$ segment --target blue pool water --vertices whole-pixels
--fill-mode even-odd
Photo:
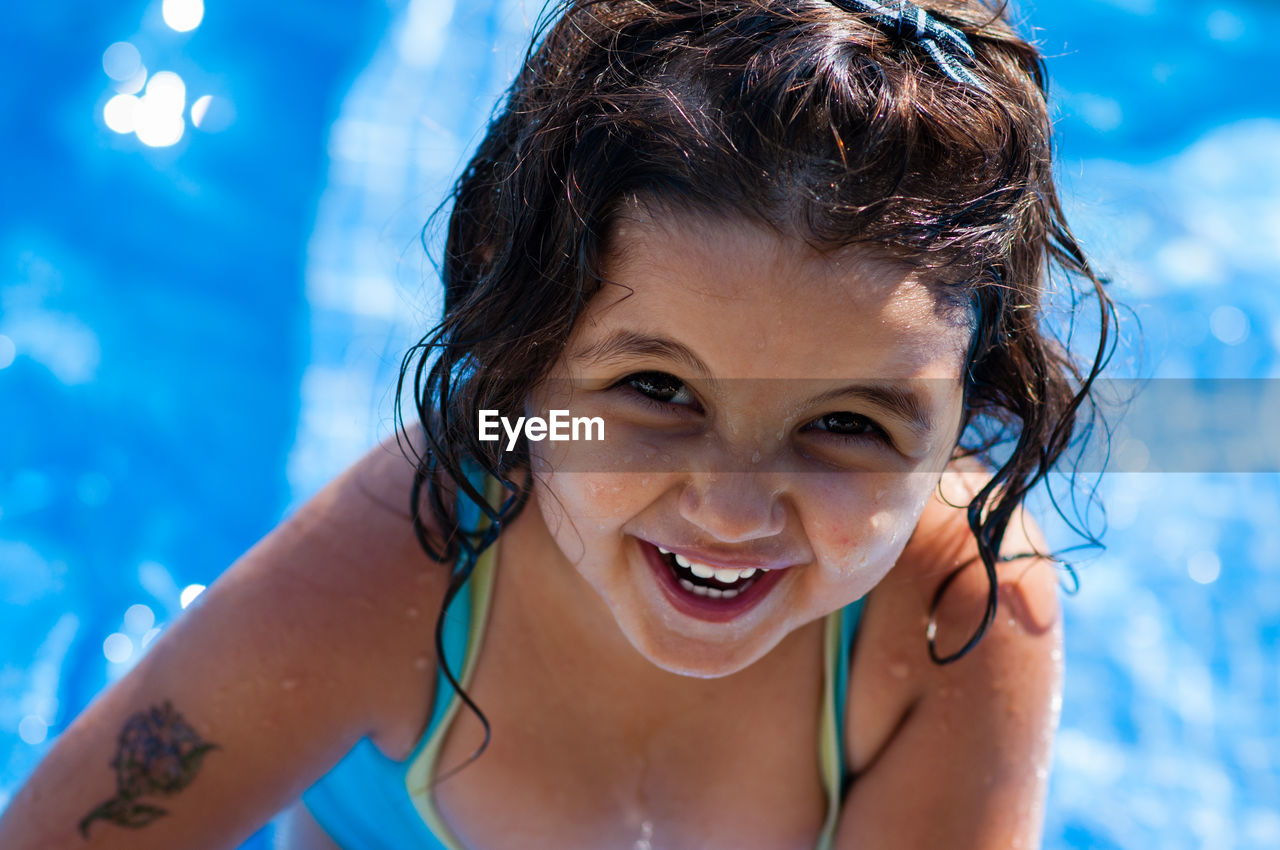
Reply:
[[[194,593],[377,438],[389,433],[392,389],[401,353],[429,318],[437,296],[416,235],[465,157],[517,60],[537,4],[503,0],[209,2],[197,27],[177,32],[193,2],[123,2],[10,4],[1,40],[0,233],[0,809],[68,722],[103,688],[123,674]],[[1046,820],[1047,848],[1274,848],[1280,836],[1280,476],[1208,470],[1109,474],[1099,484],[1109,511],[1105,552],[1083,553],[1080,593],[1066,600],[1067,682]],[[1143,325],[1127,324],[1119,368],[1131,375],[1271,380],[1280,377],[1280,303],[1280,88],[1271,84],[1280,11],[1273,3],[1152,0],[1043,0],[1022,10],[1050,58],[1063,178],[1073,223]],[[116,42],[133,44],[150,80],[169,70],[184,81],[183,112],[135,114],[132,133],[110,99],[138,82],[125,47],[103,55]],[[1045,521],[1055,546],[1079,542],[1051,515]],[[245,846],[266,848],[270,826]],[[189,110],[207,94],[197,123]]]

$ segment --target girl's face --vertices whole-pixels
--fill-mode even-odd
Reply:
[[[661,669],[702,678],[729,675],[761,658],[790,632],[862,597],[886,575],[905,546],[956,443],[962,412],[961,370],[970,335],[966,317],[958,318],[907,268],[851,250],[823,256],[801,242],[745,221],[721,222],[686,216],[656,218],[634,214],[617,225],[604,271],[607,283],[579,319],[549,379],[532,394],[526,415],[548,416],[551,409],[603,420],[604,440],[530,441],[535,500],[558,550],[604,602],[631,645]]]

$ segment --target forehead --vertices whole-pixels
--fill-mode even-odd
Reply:
[[[715,374],[730,377],[843,378],[867,379],[948,378],[958,381],[970,334],[968,324],[914,268],[853,248],[821,253],[802,241],[745,219],[719,219],[688,214],[656,215],[631,211],[614,226],[601,270],[606,284],[589,306],[570,343],[571,350],[623,329],[677,339],[692,347]]]

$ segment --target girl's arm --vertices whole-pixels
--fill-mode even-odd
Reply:
[[[396,747],[394,717],[424,716],[434,673],[421,671],[420,654],[431,656],[430,615],[441,596],[443,569],[431,569],[404,521],[369,500],[370,482],[377,482],[394,508],[406,501],[408,478],[394,446],[375,450],[245,554],[166,631],[133,670],[93,702],[60,737],[0,818],[0,846],[7,850],[228,848],[236,846],[334,764],[364,734]],[[406,619],[408,605],[416,605],[424,616]],[[408,623],[423,634],[408,634]]]
[[[901,694],[893,723],[870,737],[847,736],[846,760],[857,777],[843,805],[836,844],[838,850],[885,847],[906,850],[946,847],[950,850],[1003,850],[1039,847],[1052,745],[1061,698],[1062,640],[1056,573],[1047,558],[1025,558],[998,565],[1000,594],[997,616],[977,646],[960,660],[940,667],[928,658],[924,637],[930,601],[940,579],[977,552],[959,509],[933,509],[933,533],[913,540],[902,560],[875,591],[875,606],[867,605],[865,631],[877,638],[859,646],[851,670],[852,688],[879,688]],[[973,563],[952,582],[937,615],[937,649],[942,656],[957,650],[979,624],[986,602],[987,582],[981,563]],[[1049,551],[1031,520],[1019,511],[1011,523],[1003,549],[1006,554]],[[963,505],[968,499],[953,493],[949,500]]]

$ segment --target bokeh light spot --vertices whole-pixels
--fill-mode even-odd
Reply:
[[[133,132],[135,128],[135,115],[139,100],[136,96],[129,94],[120,94],[111,98],[104,107],[103,118],[108,128],[119,134],[128,134]]]
[[[141,91],[144,87],[148,77],[148,72],[145,66],[141,66],[136,74],[127,80],[115,83],[114,87],[120,94],[136,94]]]
[[[175,112],[181,113],[185,106],[185,98],[186,90],[185,83],[179,75],[171,71],[160,71],[153,75],[147,84],[145,97],[149,102],[153,102],[157,108]]]
[[[1187,568],[1189,576],[1199,584],[1210,584],[1218,579],[1221,569],[1221,561],[1216,552],[1205,550],[1192,553],[1187,560]]]
[[[211,95],[203,95],[194,101],[192,105],[190,115],[193,126],[198,128],[201,127],[209,107],[213,99]]]
[[[36,715],[27,715],[19,722],[18,729],[19,737],[29,745],[37,745],[46,741],[48,730],[48,724],[40,717]]]
[[[1154,259],[1159,272],[1171,283],[1186,287],[1221,284],[1226,280],[1227,274],[1221,257],[1212,244],[1204,240],[1188,237],[1180,237],[1169,240],[1157,249]]]
[[[16,347],[13,341],[8,336],[0,335],[0,369],[6,368],[12,364],[16,356]]]
[[[1150,462],[1150,450],[1144,441],[1134,438],[1127,438],[1119,445],[1112,457],[1112,468],[1118,472],[1142,472],[1146,470]]]
[[[146,649],[161,633],[162,629],[158,627],[153,627],[147,631],[141,640],[140,645],[142,649]]]
[[[155,623],[155,615],[151,608],[143,604],[134,604],[127,609],[124,616],[124,624],[127,631],[134,634],[143,634],[153,627]]]
[[[1091,127],[1100,132],[1110,132],[1120,127],[1124,121],[1123,109],[1120,103],[1112,98],[1089,93],[1081,93],[1075,97],[1074,105],[1079,116]]]
[[[1246,33],[1247,28],[1243,19],[1233,12],[1226,9],[1219,8],[1209,14],[1206,20],[1206,28],[1211,39],[1225,42],[1238,40]]]
[[[119,633],[113,633],[106,638],[103,645],[103,652],[108,661],[119,664],[128,661],[132,655],[134,649],[132,640],[126,635]]]
[[[163,0],[162,9],[162,15],[165,22],[172,29],[179,32],[186,32],[194,29],[201,23],[204,12],[203,0]]]
[[[144,144],[153,147],[166,147],[177,143],[183,136],[185,129],[183,114],[185,105],[186,87],[181,77],[170,71],[161,71],[153,75],[147,84],[145,94],[137,100],[133,114],[133,130]]]
[[[135,131],[140,141],[151,147],[167,147],[176,144],[181,138],[185,130],[185,124],[181,114],[159,108],[145,98],[139,102],[135,117]]]
[[[225,97],[209,95],[203,95],[192,104],[190,115],[192,124],[203,132],[210,133],[216,133],[227,129],[234,120],[235,112],[231,102]]]
[[[105,72],[109,77],[118,82],[124,82],[132,80],[143,68],[140,53],[134,45],[128,42],[116,42],[109,46],[103,54],[103,67]]]
[[[190,584],[181,591],[180,598],[180,604],[183,609],[187,608],[207,587],[200,584]]]
[[[1244,341],[1249,336],[1249,325],[1248,318],[1242,310],[1232,305],[1221,305],[1211,312],[1209,323],[1211,331],[1216,338],[1227,345],[1236,345]]]

